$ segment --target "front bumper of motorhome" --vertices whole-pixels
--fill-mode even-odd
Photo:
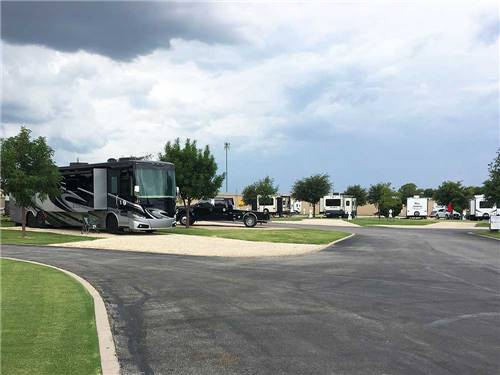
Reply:
[[[171,228],[176,225],[175,218],[170,218],[168,217],[160,219],[143,218],[134,215],[132,218],[129,218],[129,228],[134,231],[146,231],[164,229]]]

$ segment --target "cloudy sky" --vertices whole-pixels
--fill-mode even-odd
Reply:
[[[236,191],[264,175],[273,176],[283,192],[297,179],[315,173],[329,173],[338,191],[355,182],[364,185],[390,180],[396,187],[410,180],[424,187],[436,186],[444,179],[461,180],[468,184],[482,184],[499,143],[499,10],[495,1],[461,3],[453,2],[346,1],[329,3],[266,3],[64,2],[1,2],[2,89],[1,136],[14,135],[23,124],[46,138],[55,150],[56,161],[61,165],[76,160],[95,162],[121,156],[159,153],[167,140],[189,137],[210,145],[222,170],[224,166],[224,142],[230,142],[229,165],[229,190]]]

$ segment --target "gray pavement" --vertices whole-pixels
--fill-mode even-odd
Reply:
[[[65,268],[87,279],[100,291],[108,308],[123,374],[499,374],[500,367],[500,242],[453,230],[410,230],[387,228],[349,228],[356,236],[320,253],[286,258],[215,258],[40,247],[2,246],[2,255],[39,261]]]

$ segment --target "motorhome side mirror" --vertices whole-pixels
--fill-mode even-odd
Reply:
[[[135,185],[134,187],[134,191],[135,193],[139,193],[140,191],[140,186],[139,185]]]

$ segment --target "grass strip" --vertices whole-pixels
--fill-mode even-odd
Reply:
[[[498,231],[480,231],[479,235],[484,236],[490,237],[498,239],[500,239],[500,232]]]
[[[100,374],[100,358],[94,312],[93,300],[84,287],[71,277],[57,270],[44,266],[4,259],[0,259],[1,283],[1,350],[0,354],[2,374],[37,374],[41,375],[76,374]]]
[[[98,239],[94,237],[69,235],[46,232],[26,231],[26,237],[22,237],[22,232],[17,230],[0,230],[0,244],[27,245],[44,245],[61,243],[83,241]]]
[[[158,231],[162,234],[176,234],[191,235],[211,237],[233,239],[251,241],[281,243],[310,244],[326,244],[350,235],[350,233],[335,231],[312,229],[279,229],[275,230],[261,229],[251,229],[247,228],[241,229],[211,229],[191,227],[190,228],[176,227],[176,228]]]

